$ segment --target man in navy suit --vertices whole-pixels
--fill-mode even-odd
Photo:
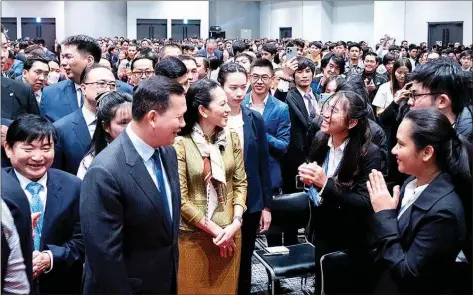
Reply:
[[[219,50],[217,48],[217,43],[215,39],[208,39],[206,45],[206,47],[202,49],[197,52],[197,55],[201,55],[207,58],[214,56],[215,56],[221,60],[222,62],[223,60],[223,53]]]
[[[96,126],[96,99],[99,93],[110,91],[115,91],[116,86],[115,78],[112,72],[108,68],[98,64],[95,64],[85,69],[81,77],[81,88],[84,99],[84,103],[83,107],[53,123],[58,133],[58,139],[55,148],[55,155],[53,167],[70,173],[76,175],[79,167],[80,163],[88,151]]]
[[[37,115],[27,114],[12,122],[7,133],[5,148],[6,153],[12,164],[12,168],[6,168],[5,172],[18,181],[29,202],[31,213],[40,213],[37,225],[34,229],[33,246],[34,252],[24,254],[33,256],[33,288],[36,294],[77,294],[80,290],[84,257],[84,247],[80,230],[79,213],[80,181],[77,177],[56,169],[50,169],[54,156],[54,144],[56,133],[53,125],[46,119]]]
[[[93,294],[177,294],[178,251],[178,233],[180,221],[180,207],[181,201],[176,151],[171,145],[181,128],[185,126],[183,116],[186,110],[186,102],[183,88],[178,82],[163,76],[151,76],[139,85],[133,94],[132,120],[121,134],[97,156],[85,175],[82,186],[80,208],[86,253],[84,284],[84,295]]]
[[[63,48],[61,55],[61,63],[66,72],[68,79],[44,88],[40,105],[40,111],[43,116],[54,122],[80,108],[83,104],[83,99],[80,82],[81,75],[85,68],[99,62],[101,57],[101,50],[99,45],[94,38],[84,35],[77,35],[68,37],[62,42]],[[123,88],[126,92],[131,93],[133,89],[124,86]]]

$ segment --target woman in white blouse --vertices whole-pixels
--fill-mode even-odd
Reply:
[[[378,91],[374,99],[372,104],[377,107],[376,114],[379,117],[386,107],[392,102],[397,91],[403,88],[406,82],[407,74],[412,72],[412,66],[409,59],[403,59],[397,61],[394,65],[391,74],[391,81],[385,83],[380,86]]]
[[[76,176],[83,179],[88,169],[96,155],[100,153],[111,142],[116,138],[131,120],[132,97],[130,94],[121,92],[105,92],[97,97],[97,119],[96,128],[91,143],[90,149],[81,162]]]

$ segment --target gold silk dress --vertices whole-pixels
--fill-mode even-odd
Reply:
[[[234,240],[237,246],[237,250],[232,257],[221,257],[219,248],[213,242],[213,237],[196,226],[196,222],[206,217],[207,195],[203,172],[204,168],[204,162],[199,150],[190,135],[177,137],[174,146],[177,153],[181,192],[181,218],[179,236],[179,253],[178,294],[236,294],[237,290],[241,247],[241,234],[239,230],[235,235]],[[243,161],[242,151],[237,132],[229,131],[225,149],[221,153],[225,168],[227,200],[219,203],[212,216],[211,220],[224,229],[233,222],[234,205],[240,205],[246,210],[247,181]]]

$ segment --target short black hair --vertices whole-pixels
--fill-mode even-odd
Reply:
[[[29,43],[25,41],[20,41],[19,44],[19,49],[22,50],[26,49],[29,45]]]
[[[250,67],[250,73],[254,67],[265,67],[269,69],[270,69],[271,75],[275,74],[274,73],[274,68],[271,62],[272,61],[266,60],[268,59],[259,58],[252,62],[251,66]]]
[[[333,63],[335,63],[339,68],[339,74],[343,74],[345,70],[345,61],[343,57],[342,56],[338,56],[333,53],[327,53],[322,59],[320,63],[321,65],[321,69],[324,69],[329,63],[331,59]]]
[[[470,93],[471,73],[462,70],[459,63],[448,58],[440,58],[428,62],[415,68],[415,70],[410,75],[410,81],[417,81],[423,84],[423,87],[430,89],[430,92],[446,94],[450,98],[452,105],[452,111],[458,117],[470,100]]]
[[[94,58],[94,62],[97,63],[100,61],[102,52],[100,46],[96,40],[96,39],[86,35],[74,35],[66,38],[62,43],[64,45],[71,45],[76,46],[79,52],[84,55],[90,55]]]
[[[304,48],[305,47],[305,43],[304,40],[297,38],[299,39],[295,39],[294,38],[293,43],[296,47],[300,47]]]
[[[314,46],[320,49],[322,49],[323,46],[321,42],[317,41],[314,41],[309,44],[309,48],[312,46]]]
[[[110,55],[112,51],[116,49],[116,46],[113,45],[111,46],[107,49],[107,51]]]
[[[262,47],[262,51],[263,50],[271,54],[271,55],[275,55],[277,53],[277,49],[276,45],[275,45],[271,43],[267,43]]]
[[[132,71],[134,68],[135,62],[139,60],[146,60],[144,59],[151,61],[152,67],[154,71],[155,64],[154,63],[155,61],[150,58],[146,56],[139,56],[135,58],[131,61],[130,68]]]
[[[193,56],[184,54],[180,55],[177,57],[182,61],[193,61],[197,66],[197,62],[196,60]]]
[[[460,60],[463,57],[472,57],[473,55],[473,51],[469,50],[464,50],[466,51],[461,52],[460,56]]]
[[[297,56],[296,59],[298,63],[298,67],[297,70],[302,70],[306,68],[309,68],[314,75],[316,67],[316,66],[314,62],[309,58],[301,56]]]
[[[385,67],[389,62],[394,61],[395,61],[395,56],[393,54],[389,53],[388,53],[384,55],[383,58],[382,62]]]
[[[155,68],[155,74],[158,75],[167,77],[171,79],[176,79],[183,76],[187,74],[187,68],[186,66],[179,58],[171,56],[169,56],[158,62]]]
[[[171,42],[165,44],[164,45],[159,51],[158,58],[160,59],[164,58],[164,51],[168,48],[175,47],[173,48],[178,48],[181,52],[182,55],[182,48],[179,44]]]
[[[418,49],[416,44],[410,44],[408,47],[408,51],[410,51],[414,49]]]
[[[342,47],[347,48],[347,43],[343,41],[338,41],[336,44],[336,46],[344,46]]]
[[[186,90],[175,80],[167,77],[157,75],[159,76],[152,76],[142,81],[133,93],[132,116],[133,120],[140,121],[146,114],[152,110],[162,113],[166,111],[169,106],[170,95],[184,95]]]
[[[32,67],[35,62],[40,62],[46,64],[48,67],[49,69],[49,59],[41,57],[30,57],[26,59],[23,66],[23,69],[29,71]]]
[[[187,51],[194,51],[196,47],[194,44],[188,43],[184,43],[186,44],[182,44],[181,48],[183,52],[184,50]]]
[[[236,40],[232,42],[232,50],[234,55],[236,55],[243,52],[247,49],[247,46],[245,42],[241,40]]]
[[[363,58],[363,62],[367,56],[374,56],[376,60],[376,58],[379,56],[374,52],[366,52],[368,53],[364,54]]]
[[[98,63],[95,63],[90,66],[86,67],[81,74],[80,78],[80,82],[81,84],[87,81],[89,74],[94,70],[99,68],[103,68],[108,70],[111,72],[112,72],[109,68],[105,66]]]
[[[210,65],[209,60],[206,58],[207,57],[201,54],[197,54],[193,56],[195,57],[193,58],[202,58],[203,65],[206,70],[209,69]]]
[[[38,140],[43,141],[46,137],[48,140],[52,138],[54,143],[56,143],[57,137],[57,132],[55,128],[51,122],[45,118],[38,115],[32,114],[23,114],[11,123],[8,129],[6,136],[6,143],[11,147],[13,147],[15,143],[20,142],[32,143],[33,141]]]
[[[361,52],[362,50],[361,45],[358,43],[353,43],[355,42],[349,44],[351,45],[348,46],[348,50],[351,50],[352,47],[357,47]]]

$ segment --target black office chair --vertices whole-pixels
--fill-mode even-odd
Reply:
[[[308,276],[315,275],[315,247],[310,243],[307,242],[286,247],[289,249],[289,254],[276,256],[265,256],[267,250],[255,250],[254,255],[262,264],[265,268],[268,274],[268,286],[274,295],[274,284],[277,280],[297,277],[301,277],[301,289],[304,291]],[[305,228],[308,224],[310,213],[308,195],[304,192],[289,194],[274,196],[271,210],[272,220],[269,233],[281,233],[287,230]]]
[[[352,286],[350,281],[352,272],[350,261],[346,252],[344,251],[337,251],[335,252],[329,253],[322,256],[320,260],[321,272],[321,294],[350,294]]]

